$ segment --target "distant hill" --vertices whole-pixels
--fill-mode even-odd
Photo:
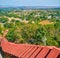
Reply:
[[[52,10],[56,9],[60,9],[60,6],[25,6],[13,7],[6,7],[0,6],[0,9],[13,9],[20,10],[18,9],[23,10],[35,10],[39,9],[37,10],[41,9],[45,10],[50,9],[54,9]]]

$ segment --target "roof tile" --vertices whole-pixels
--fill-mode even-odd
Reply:
[[[37,45],[23,44],[17,44],[6,41],[8,40],[3,39],[1,42],[1,46],[3,51],[7,53],[15,56],[19,58],[60,58],[60,48],[57,48],[53,46],[43,46]]]

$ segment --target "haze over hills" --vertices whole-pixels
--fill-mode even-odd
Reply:
[[[9,6],[11,7],[5,6],[0,6],[0,8],[19,8],[17,7],[26,8],[60,8],[60,6]]]

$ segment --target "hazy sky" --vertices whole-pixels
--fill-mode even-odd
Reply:
[[[6,7],[15,6],[60,6],[60,0],[0,0],[0,6],[8,6]]]

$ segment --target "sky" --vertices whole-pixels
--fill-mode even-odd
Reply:
[[[60,6],[60,0],[0,0],[0,6],[10,7],[13,6]]]

